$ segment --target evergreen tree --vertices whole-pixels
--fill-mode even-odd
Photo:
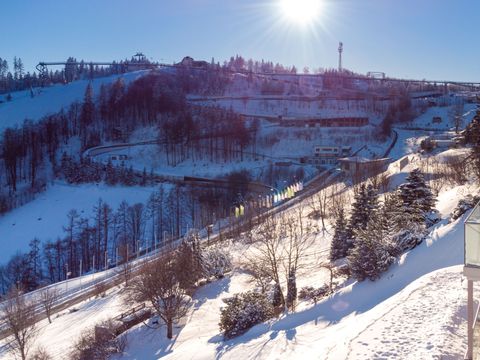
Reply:
[[[349,250],[354,246],[354,239],[355,231],[366,228],[370,218],[374,212],[378,209],[378,193],[372,185],[365,186],[365,184],[361,184],[359,190],[354,197],[354,202],[352,205],[351,214],[347,229],[348,245]]]
[[[105,180],[106,184],[110,185],[114,185],[116,184],[118,180],[116,170],[111,161],[109,160],[106,166],[105,171]]]
[[[287,284],[287,293],[286,304],[289,309],[294,310],[297,297],[296,277],[295,273],[295,269],[293,268],[294,267],[290,268],[289,273]]]
[[[91,83],[89,83],[86,88],[84,96],[84,100],[82,105],[80,119],[80,133],[82,141],[82,146],[85,147],[87,143],[87,139],[88,131],[87,133],[88,126],[94,121],[95,108],[93,96],[93,89]]]
[[[423,215],[418,207],[410,208],[406,208],[403,204],[399,192],[396,192],[386,197],[381,214],[381,221],[390,239],[391,246],[389,251],[391,255],[396,256],[400,255],[404,251],[413,248],[421,242],[426,234],[426,229]]]
[[[348,240],[347,223],[344,216],[344,210],[340,209],[334,228],[335,228],[334,234],[332,240],[330,251],[330,260],[333,261],[342,258],[346,256],[349,248]]]
[[[273,289],[272,302],[272,306],[276,308],[282,306],[282,301],[280,284],[276,283],[275,284]]]
[[[362,281],[367,278],[373,281],[380,277],[381,273],[387,270],[389,266],[393,263],[394,259],[389,252],[388,234],[386,232],[382,222],[376,213],[371,219],[365,229],[359,229],[355,231],[356,241],[355,246],[350,252],[348,259],[349,266],[353,276],[360,281]]]
[[[412,171],[406,179],[406,183],[399,185],[399,194],[405,213],[409,215],[410,220],[420,223],[425,222],[427,214],[433,210],[435,205],[435,200],[430,187],[428,185],[419,169],[417,168]]]
[[[467,143],[472,144],[472,147],[470,153],[471,155],[474,172],[478,179],[480,179],[480,111],[477,111],[477,113],[472,121],[467,128],[465,132],[465,139]]]

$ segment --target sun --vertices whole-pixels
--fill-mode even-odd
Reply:
[[[280,4],[284,17],[289,20],[298,24],[307,25],[315,21],[320,14],[321,6],[321,0],[280,0]]]

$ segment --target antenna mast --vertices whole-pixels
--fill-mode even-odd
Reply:
[[[338,69],[340,73],[342,70],[342,57],[343,47],[343,43],[341,42],[339,42],[338,53],[339,51],[339,58]]]

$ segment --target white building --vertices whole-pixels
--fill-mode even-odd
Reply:
[[[306,162],[313,165],[318,166],[336,165],[339,158],[345,157],[351,155],[351,147],[349,146],[335,147],[337,146],[315,146],[313,156],[306,159],[305,163]]]

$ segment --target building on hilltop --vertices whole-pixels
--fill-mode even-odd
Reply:
[[[189,56],[185,56],[180,63],[177,63],[176,66],[188,67],[193,68],[208,68],[208,64],[206,61],[200,60],[195,60],[191,57]]]
[[[307,163],[319,167],[331,165],[336,165],[339,159],[350,155],[352,148],[349,146],[335,147],[337,146],[315,146],[313,156],[300,159],[301,163]]]

